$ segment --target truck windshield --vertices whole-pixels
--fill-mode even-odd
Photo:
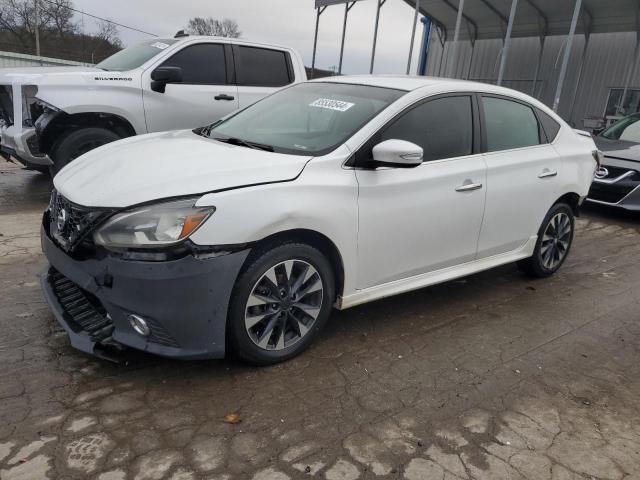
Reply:
[[[406,93],[405,91],[371,86],[324,82],[311,82],[300,84],[281,90],[207,129],[209,136],[220,141],[284,153],[320,156],[328,153],[343,143],[385,108]]]
[[[95,66],[101,69],[109,71],[128,71],[139,67],[152,58],[176,42],[178,40],[172,39],[152,39],[124,49],[107,58]]]

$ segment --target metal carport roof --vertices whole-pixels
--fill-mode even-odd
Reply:
[[[424,25],[435,24],[439,42],[453,41],[451,66],[457,61],[459,40],[471,41],[472,46],[471,57],[477,40],[503,39],[497,83],[501,84],[508,57],[510,41],[514,37],[540,37],[540,50],[535,69],[533,84],[537,81],[546,36],[567,35],[563,48],[563,55],[552,108],[557,111],[569,60],[573,36],[578,33],[586,36],[578,77],[579,85],[591,33],[636,32],[637,38],[633,61],[629,67],[622,96],[621,105],[624,101],[631,78],[640,60],[640,0],[403,0],[415,10],[407,67],[409,73],[417,20],[419,12],[431,20]],[[330,5],[344,5],[344,15],[338,74],[341,72],[348,13],[358,0],[315,0],[315,7],[317,11],[312,66],[315,66],[318,26],[321,14]],[[377,6],[371,57],[370,73],[373,72],[380,11],[387,0],[376,0]],[[424,43],[427,49],[431,30],[425,27]]]
[[[519,0],[510,37],[525,37],[567,35],[570,29],[574,9],[575,1],[565,0]],[[576,33],[597,33],[637,31],[639,3],[637,0],[582,0],[583,20],[576,27]],[[478,39],[495,39],[504,38],[506,34],[512,0],[465,0],[463,8],[462,25],[459,34],[459,39],[473,40]],[[422,14],[431,18],[433,22],[443,29],[447,40],[453,39],[456,23],[458,7],[458,0],[419,0],[419,9]],[[405,0],[414,9],[417,0]]]

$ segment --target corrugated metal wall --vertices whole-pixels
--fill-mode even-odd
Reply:
[[[576,35],[573,42],[569,66],[559,107],[559,114],[578,128],[582,128],[584,117],[590,115],[602,116],[605,110],[609,89],[613,87],[623,88],[629,67],[632,63],[636,37],[635,33],[609,33],[591,35],[579,90],[575,90],[584,44],[584,36]],[[434,32],[430,40],[427,74],[437,76],[452,76],[493,83],[497,80],[502,40],[477,41],[471,64],[471,44],[462,41],[459,46],[460,57],[457,65],[451,65],[451,42],[445,43],[444,52]],[[512,40],[502,85],[531,94],[536,64],[540,50],[539,38],[518,38]],[[534,96],[548,105],[552,105],[561,63],[562,49],[566,42],[566,37],[547,37],[545,43],[542,61]],[[630,88],[640,88],[640,68],[631,80]],[[572,111],[572,103],[575,95],[575,104]]]
[[[40,57],[31,55],[0,51],[0,68],[30,67],[43,66],[84,65],[90,65],[82,63],[46,57]]]

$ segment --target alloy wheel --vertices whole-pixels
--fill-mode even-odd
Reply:
[[[318,271],[308,262],[297,259],[289,259],[269,268],[254,285],[248,298],[245,309],[245,328],[251,340],[260,348],[272,351],[282,350],[295,344],[307,335],[319,316],[322,307],[324,286]]]
[[[564,259],[567,253],[571,239],[572,227],[571,220],[568,214],[563,212],[559,212],[551,218],[544,232],[540,248],[540,254],[543,266],[549,270],[556,268]]]

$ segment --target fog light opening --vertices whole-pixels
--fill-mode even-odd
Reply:
[[[146,322],[143,318],[135,314],[131,314],[127,317],[130,323],[135,332],[144,337],[148,337],[150,333],[150,329]]]

